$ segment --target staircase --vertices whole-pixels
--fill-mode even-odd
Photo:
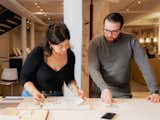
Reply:
[[[1,5],[0,6],[0,35],[1,35],[16,27],[21,24],[21,17],[17,15],[13,12],[7,9]]]

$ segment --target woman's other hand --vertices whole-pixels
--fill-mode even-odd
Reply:
[[[83,99],[87,98],[86,97],[83,90],[79,89],[78,92],[78,96],[82,98]]]

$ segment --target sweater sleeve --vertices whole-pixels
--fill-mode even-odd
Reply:
[[[36,77],[36,73],[38,68],[40,64],[43,59],[43,55],[42,48],[38,47],[36,47],[36,49],[35,47],[27,57],[25,62],[22,68],[20,79],[23,86],[26,82],[30,81],[34,82],[34,80]]]
[[[158,88],[155,78],[153,74],[153,72],[149,63],[147,55],[145,54],[143,49],[141,47],[137,39],[138,38],[133,38],[131,41],[131,43],[133,51],[134,58],[136,62],[139,67],[139,68],[141,71],[143,75],[143,77],[144,77],[148,87],[151,93],[156,92],[154,91],[158,90]]]
[[[92,40],[89,46],[88,53],[88,59],[89,69],[90,75],[92,79],[95,83],[101,90],[101,91],[106,88],[108,88],[108,87],[103,78],[100,71],[100,65],[98,57],[98,51],[97,53],[98,48],[97,50],[97,45],[94,40]]]

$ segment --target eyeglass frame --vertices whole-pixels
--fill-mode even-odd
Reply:
[[[122,29],[113,30],[109,30],[104,28],[105,33],[106,32],[111,33],[111,35],[117,35],[120,31]]]

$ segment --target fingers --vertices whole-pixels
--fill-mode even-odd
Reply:
[[[34,101],[34,102],[39,103],[43,103],[45,99],[44,95],[39,92],[37,92],[33,95]]]
[[[86,97],[83,90],[79,90],[78,95],[80,97],[83,99],[86,99]]]
[[[112,101],[113,101],[111,96],[108,96],[106,102],[108,102],[109,105],[112,106]]]
[[[108,89],[104,89],[101,94],[101,98],[102,102],[103,102],[110,105],[111,107],[112,105],[112,104],[117,102],[118,101],[112,98],[112,94],[110,90]]]
[[[153,95],[149,95],[147,98],[147,100],[148,100],[153,103],[160,103],[160,95],[158,94],[151,94]]]
[[[109,106],[112,106],[113,103],[117,103],[117,100],[116,100],[112,98],[101,98],[102,102],[107,103],[105,104],[109,104]]]
[[[153,103],[160,103],[160,100],[157,98],[152,98],[150,101]]]
[[[112,99],[112,103],[117,103],[119,101],[116,99]]]

